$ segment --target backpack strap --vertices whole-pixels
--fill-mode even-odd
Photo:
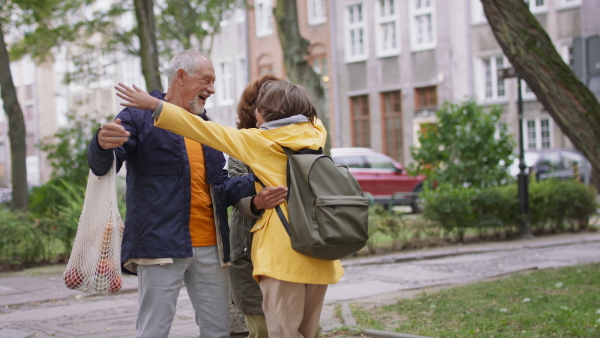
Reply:
[[[307,148],[302,149],[298,151],[295,151],[287,147],[281,146],[284,152],[288,156],[296,154],[323,154],[322,148],[315,150]],[[287,233],[291,237],[290,227],[289,223],[280,206],[276,206],[276,211]],[[290,165],[288,160],[286,168],[287,186],[289,189],[290,181],[289,173]],[[255,175],[255,181],[259,183],[263,188],[267,188],[266,187],[263,182]],[[288,189],[288,196],[289,196],[289,191]]]
[[[291,238],[290,226],[288,221],[281,208],[279,207],[281,206],[276,206],[276,211],[286,231]],[[255,180],[264,188],[266,188],[266,186],[264,184],[259,178],[255,176]]]

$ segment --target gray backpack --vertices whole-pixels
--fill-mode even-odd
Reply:
[[[292,247],[295,251],[314,258],[329,260],[335,260],[356,252],[366,245],[368,238],[368,214],[369,200],[364,195],[357,181],[345,166],[335,164],[329,156],[323,154],[321,149],[317,151],[309,149],[303,149],[297,152],[285,147],[282,147],[288,157],[287,172],[289,223],[280,207],[275,208],[291,240]],[[263,183],[259,182],[264,188]]]

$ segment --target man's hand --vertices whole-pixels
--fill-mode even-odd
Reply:
[[[122,145],[127,142],[130,134],[121,124],[121,120],[118,118],[113,122],[105,123],[101,128],[98,133],[97,140],[100,147],[105,150],[118,147]]]
[[[252,199],[252,209],[257,210],[272,209],[284,202],[285,198],[287,194],[288,188],[283,186],[278,186],[276,187],[266,187],[259,191],[257,195]]]
[[[123,106],[155,111],[158,106],[160,100],[150,95],[133,84],[133,88],[131,88],[119,82],[118,86],[113,87],[117,90],[116,95],[127,102],[119,103]]]

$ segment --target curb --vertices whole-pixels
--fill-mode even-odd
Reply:
[[[387,257],[363,258],[358,258],[347,260],[342,262],[342,267],[382,264],[388,264],[421,260],[428,259],[436,259],[462,255],[490,252],[535,248],[541,248],[558,246],[581,243],[582,244],[589,243],[600,242],[600,236],[590,239],[564,240],[557,240],[550,242],[545,242],[522,244],[508,244],[505,246],[499,246],[492,248],[479,248],[459,250],[453,250],[427,253],[397,254],[391,254]]]

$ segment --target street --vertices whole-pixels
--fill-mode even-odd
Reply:
[[[440,248],[344,260],[346,274],[338,284],[329,287],[322,316],[324,332],[331,331],[344,325],[351,326],[356,324],[346,310],[348,304],[354,302],[392,302],[400,292],[439,285],[461,284],[533,269],[542,269],[600,262],[600,235],[595,233],[581,233],[538,238],[528,241],[498,242]],[[135,335],[135,321],[137,310],[136,277],[124,277],[124,290],[114,295],[88,295],[64,288],[61,276],[64,266],[56,266],[25,272],[0,274],[0,337],[131,337]],[[197,330],[193,317],[193,310],[183,287],[179,299],[177,311],[170,337],[195,337]],[[336,304],[342,304],[343,319],[337,318],[333,312]]]

